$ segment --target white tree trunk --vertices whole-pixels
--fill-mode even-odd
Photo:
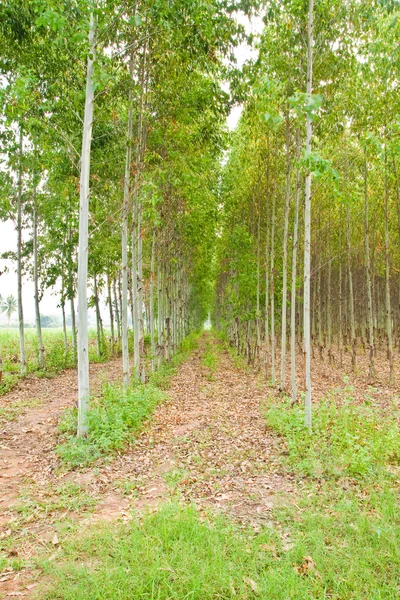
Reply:
[[[296,188],[295,205],[294,224],[293,237],[292,270],[291,293],[291,386],[292,402],[295,403],[297,399],[296,370],[296,289],[297,267],[298,230],[300,193],[300,170],[297,168],[296,179]],[[300,146],[298,143],[298,159]]]
[[[150,314],[149,318],[150,322],[151,352],[151,359],[152,371],[155,372],[155,356],[156,352],[155,343],[155,328],[154,305],[154,292],[155,270],[155,252],[156,232],[154,228],[153,231],[152,247],[151,256],[150,281]]]
[[[283,261],[282,300],[282,320],[281,343],[281,360],[280,383],[280,391],[284,392],[285,386],[285,375],[286,353],[287,327],[287,254],[288,236],[289,218],[291,194],[291,188],[290,149],[290,139],[289,116],[288,114],[286,117],[286,179],[285,202],[284,230],[283,245]]]
[[[305,193],[304,232],[304,342],[305,364],[305,426],[311,430],[312,426],[312,402],[311,379],[311,352],[310,317],[310,291],[311,259],[311,188],[312,176],[310,171],[306,176]],[[309,0],[308,29],[307,83],[307,95],[311,97],[312,91],[313,59],[313,22],[314,0]],[[312,145],[312,125],[311,116],[308,112],[306,122],[306,155],[310,154]]]
[[[44,351],[42,335],[40,312],[39,290],[38,273],[38,221],[36,197],[36,189],[34,189],[33,200],[33,268],[34,290],[35,314],[38,349],[38,364],[40,369],[44,369]]]
[[[374,345],[374,325],[372,299],[371,268],[369,240],[369,213],[368,190],[368,172],[367,153],[365,149],[364,168],[364,224],[365,246],[366,282],[367,287],[368,309],[368,328],[369,350],[369,377],[374,379],[375,375],[374,356],[375,352]]]
[[[122,233],[122,313],[121,317],[122,323],[122,354],[123,376],[123,388],[128,389],[130,378],[129,358],[128,335],[128,220],[130,187],[130,176],[132,157],[132,152],[133,110],[133,101],[132,90],[129,90],[129,97],[128,121],[127,130],[126,155],[124,183],[123,212]],[[131,55],[130,66],[130,75],[133,76],[133,58]]]
[[[17,201],[18,205],[17,210],[18,211],[17,218],[17,273],[18,307],[19,329],[20,355],[20,369],[21,375],[25,375],[27,371],[25,348],[24,325],[22,295],[22,165],[23,139],[22,125],[20,128],[19,153],[18,180],[18,196]]]
[[[88,227],[89,205],[90,167],[92,131],[94,102],[94,89],[93,80],[96,45],[96,30],[94,14],[90,15],[89,42],[89,52],[87,62],[86,93],[83,132],[81,160],[80,189],[79,241],[78,274],[78,317],[79,321],[78,334],[78,429],[77,433],[79,437],[87,434],[87,426],[86,417],[89,404],[89,382],[88,327],[87,287],[88,273]]]

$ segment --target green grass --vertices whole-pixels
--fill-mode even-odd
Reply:
[[[17,420],[20,415],[27,409],[37,407],[42,401],[38,398],[31,398],[29,399],[25,399],[14,401],[13,403],[3,407],[0,407],[0,424],[6,422]]]
[[[57,452],[64,462],[73,467],[85,466],[94,462],[101,458],[123,449],[129,441],[133,441],[135,433],[139,430],[144,422],[152,413],[157,405],[167,397],[165,391],[168,387],[170,379],[179,366],[193,349],[196,343],[196,335],[192,335],[183,342],[181,351],[177,353],[169,363],[163,364],[159,370],[151,375],[147,384],[132,386],[125,392],[121,386],[107,384],[100,397],[92,399],[90,409],[87,417],[89,434],[87,438],[76,438],[77,416],[77,409],[71,409],[67,411],[60,425],[60,430],[62,437],[62,442],[57,448]]]
[[[45,370],[38,370],[37,339],[35,330],[25,329],[25,347],[28,373],[35,372],[38,376],[51,377],[55,375],[62,369],[74,367],[75,363],[72,347],[71,332],[68,332],[68,350],[65,352],[63,333],[61,328],[43,329],[43,342],[45,349]],[[17,382],[20,377],[19,346],[18,330],[14,328],[0,330],[0,345],[3,364],[3,376],[0,386],[0,394],[7,393]],[[104,344],[103,353],[100,359],[97,354],[96,337],[96,330],[89,330],[89,362],[99,362],[108,358],[108,345]]]
[[[209,336],[207,336],[206,345],[201,361],[203,366],[207,369],[207,376],[208,380],[212,381],[215,379],[214,375],[217,367],[219,346],[217,344],[217,339],[213,336],[214,343],[213,344]]]
[[[344,405],[337,406],[334,399],[323,400],[313,408],[313,429],[312,433],[305,429],[303,407],[296,405],[291,408],[288,400],[270,406],[267,411],[267,422],[271,428],[285,439],[288,452],[288,464],[293,471],[303,476],[328,479],[337,479],[348,477],[369,481],[390,478],[393,468],[400,473],[400,431],[397,422],[399,415],[398,409],[393,410],[388,414],[384,414],[374,406],[364,405],[357,405],[350,397]]]
[[[107,526],[92,528],[83,535],[68,534],[61,541],[62,552],[57,562],[40,561],[40,565],[50,582],[46,589],[40,588],[38,597],[43,599],[84,600],[127,600],[133,598],[143,600],[167,600],[188,598],[198,600],[262,598],[276,600],[319,600],[326,599],[343,600],[371,598],[393,600],[399,597],[399,547],[400,537],[393,496],[383,494],[376,498],[377,505],[382,506],[384,514],[368,517],[369,506],[360,514],[344,498],[342,509],[347,518],[346,524],[328,511],[316,512],[313,501],[303,501],[297,510],[281,512],[276,528],[266,528],[260,533],[240,528],[224,517],[205,518],[193,508],[167,504],[156,514],[145,516],[142,521],[135,520],[128,526]],[[387,520],[382,525],[382,518],[391,520],[391,528]]]
[[[134,435],[142,425],[144,421],[152,412],[157,404],[165,398],[165,394],[153,385],[149,384],[130,388],[124,392],[121,386],[114,386],[107,384],[100,398],[93,399],[87,417],[89,433],[87,438],[76,438],[77,414],[77,409],[69,409],[60,425],[60,430],[63,435],[63,441],[57,448],[58,455],[72,467],[84,466],[92,463],[105,456],[123,448],[129,440],[133,440]]]

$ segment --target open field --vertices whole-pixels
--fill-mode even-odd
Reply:
[[[25,329],[25,340],[27,363],[27,373],[45,377],[52,377],[62,369],[75,367],[75,359],[73,351],[71,329],[68,329],[67,338],[68,348],[65,348],[62,328],[43,328],[43,340],[45,351],[45,368],[40,370],[38,366],[37,340],[36,331],[32,329]],[[16,384],[19,378],[20,369],[19,358],[19,340],[17,328],[0,328],[0,355],[2,359],[2,367],[3,373],[0,385],[0,394],[4,394]],[[90,362],[101,362],[107,358],[108,354],[106,351],[101,357],[98,356],[96,342],[96,330],[89,330],[89,356]]]

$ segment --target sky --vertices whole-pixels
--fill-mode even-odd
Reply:
[[[0,259],[0,272],[7,271],[0,276],[0,295],[5,296],[12,295],[17,296],[17,279],[14,261]],[[17,243],[17,234],[15,224],[12,220],[5,222],[0,222],[0,255],[7,251],[16,251]],[[34,288],[33,283],[27,275],[23,279],[23,288],[22,292],[24,316],[25,322],[33,324],[35,318],[34,309]],[[59,300],[56,289],[45,291],[40,307],[41,314],[59,316],[61,319],[61,311],[58,305]],[[244,62],[257,56],[257,51],[246,44],[242,44],[234,49],[238,67],[242,66]],[[248,33],[259,34],[263,26],[261,17],[253,17],[252,21],[243,15],[237,15],[238,22],[244,25]],[[233,107],[227,120],[228,128],[232,130],[237,126],[243,107],[239,105]],[[108,312],[103,299],[101,310],[107,323]],[[0,315],[0,325],[8,322],[4,315]],[[28,239],[31,234],[28,230],[24,232],[24,238]],[[17,323],[17,317],[15,313],[10,323]]]

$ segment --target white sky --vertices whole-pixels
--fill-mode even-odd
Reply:
[[[7,267],[8,271],[0,276],[0,295],[5,296],[12,294],[17,298],[17,280],[14,261],[0,259],[0,273]],[[7,251],[16,251],[17,241],[17,236],[15,225],[11,220],[6,222],[0,222],[0,254]],[[23,300],[24,320],[28,323],[33,323],[35,318],[34,313],[34,291],[33,282],[26,276],[23,280]],[[56,289],[46,291],[41,302],[41,314],[61,316],[61,311],[58,305],[59,300]],[[246,44],[242,44],[235,49],[235,54],[238,66],[241,67],[245,61],[257,57],[257,51],[251,48]],[[237,15],[238,22],[244,25],[248,33],[259,34],[262,30],[263,26],[261,17],[254,17],[251,21],[242,15]],[[235,129],[242,111],[242,106],[234,106],[227,120],[229,129]],[[108,311],[103,301],[101,308],[103,319],[107,324],[108,318]],[[0,324],[7,321],[5,315],[0,315]],[[16,313],[11,320],[12,324],[17,321]],[[31,232],[26,230],[24,237],[28,238]],[[67,305],[67,315],[69,310]]]

